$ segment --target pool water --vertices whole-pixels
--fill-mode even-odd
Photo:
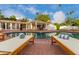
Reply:
[[[79,39],[79,33],[72,33],[72,35],[69,35],[73,38]]]
[[[73,38],[79,39],[79,33],[70,33],[62,32],[59,34],[65,34]]]
[[[49,39],[50,37],[48,33],[35,33],[36,36],[34,37],[37,39]]]
[[[26,35],[32,35],[30,34],[35,35],[33,36],[37,39],[50,39],[50,37],[54,34],[52,33],[28,33],[22,32]],[[58,34],[64,33],[62,34],[66,34],[73,38],[79,39],[79,33],[67,33],[63,32],[65,33],[62,32]],[[8,36],[15,37],[19,35],[21,33],[7,33]],[[11,35],[10,36],[10,34],[11,34]],[[50,34],[51,34],[51,35],[50,36]]]
[[[50,38],[50,34],[49,36],[50,33],[28,33],[22,32],[26,35],[30,35],[33,34],[36,39],[49,39]],[[15,33],[7,33],[8,36],[13,38],[14,37],[18,36],[22,33],[18,33],[14,32]]]

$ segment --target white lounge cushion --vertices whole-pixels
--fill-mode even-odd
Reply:
[[[22,45],[24,43],[29,40],[30,37],[33,37],[29,35],[27,37],[26,35],[24,39],[20,39],[19,36],[11,39],[5,40],[7,41],[0,42],[0,51],[3,51],[12,52]]]
[[[78,55],[79,53],[79,40],[75,39],[71,37],[70,36],[69,40],[65,40],[60,38],[56,36],[55,35],[56,40],[60,42],[65,46],[75,53],[76,54]]]

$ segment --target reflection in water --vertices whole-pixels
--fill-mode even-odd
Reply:
[[[69,36],[70,37],[74,38],[79,39],[79,33],[70,33],[62,32],[58,34],[64,34],[65,36],[65,34]]]
[[[37,39],[49,39],[51,36],[52,35],[55,33],[28,33],[22,32],[23,34],[28,35],[35,35],[33,36]],[[14,32],[16,33],[6,33],[7,35],[7,37],[12,38],[20,35],[22,33],[18,33]]]
[[[51,36],[57,34],[55,33],[31,33],[21,32],[25,35],[34,35],[35,39],[50,39]],[[64,34],[69,35],[69,36],[74,38],[79,39],[79,33],[68,33],[62,32],[58,34]],[[13,33],[6,33],[8,38],[11,38],[19,36],[21,33],[15,33],[17,32]]]

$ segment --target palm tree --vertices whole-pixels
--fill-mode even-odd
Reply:
[[[75,13],[72,9],[71,11],[70,11],[65,14],[70,15],[71,15]]]

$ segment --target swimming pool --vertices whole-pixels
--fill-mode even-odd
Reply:
[[[70,33],[62,32],[59,34],[65,34],[73,38],[79,39],[79,33]]]
[[[55,34],[56,33],[38,33],[40,32],[36,33],[30,33],[22,32],[23,33],[26,35],[34,35],[35,39],[50,39],[51,36]],[[68,35],[73,38],[79,39],[79,33],[66,33]],[[8,36],[12,38],[18,36],[21,32],[19,33],[14,32],[12,33],[7,33]],[[66,32],[61,32],[58,34],[62,34],[60,33],[66,34],[64,33]]]
[[[24,33],[26,35],[34,35],[35,39],[49,39],[53,33],[31,33],[21,32],[19,33],[13,32],[9,33],[6,33],[8,37],[12,38],[17,36],[22,33]]]
[[[79,39],[79,33],[72,33],[71,37],[74,38]]]

